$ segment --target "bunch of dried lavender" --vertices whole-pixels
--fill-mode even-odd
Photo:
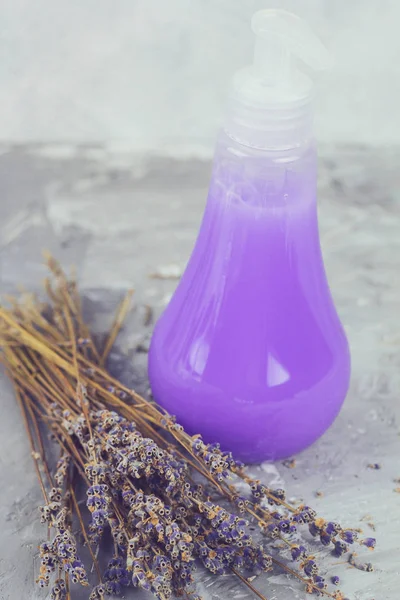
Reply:
[[[155,596],[163,600],[175,595],[196,598],[193,574],[198,559],[213,574],[233,573],[258,596],[264,598],[247,579],[248,574],[271,570],[273,563],[304,582],[308,592],[340,600],[345,597],[339,590],[329,592],[315,559],[298,540],[298,529],[306,527],[313,537],[340,557],[357,541],[371,549],[375,546],[375,539],[358,540],[360,532],[320,518],[309,506],[293,506],[286,501],[284,491],[270,489],[247,475],[244,466],[214,444],[205,444],[200,435],[190,437],[172,416],[115,380],[104,370],[103,365],[129,306],[129,297],[122,303],[103,351],[97,348],[82,318],[80,300],[74,280],[68,280],[53,258],[47,258],[56,283],[55,288],[46,283],[50,304],[45,306],[33,298],[20,305],[13,300],[11,310],[0,309],[0,343],[3,361],[15,385],[16,395],[22,409],[45,501],[41,519],[48,524],[51,534],[48,541],[40,546],[41,565],[38,583],[48,586],[52,572],[56,577],[51,593],[52,599],[61,600],[70,596],[70,582],[88,586],[88,578],[73,535],[73,514],[77,518],[98,576],[98,582],[91,592],[90,600],[101,599],[108,594],[120,594],[125,587],[131,585],[152,591]],[[60,456],[54,475],[50,473],[39,422],[46,424],[59,448]],[[107,529],[113,539],[113,556],[105,572],[101,573],[98,556]],[[90,524],[86,527],[76,497],[77,474],[85,483]],[[243,516],[258,524],[263,537],[262,544],[253,539]],[[269,553],[270,540],[280,540],[282,559]],[[240,495],[234,484],[239,480],[248,484],[248,495]],[[298,568],[289,567],[288,561],[294,561]]]

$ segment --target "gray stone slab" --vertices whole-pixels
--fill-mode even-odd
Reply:
[[[394,492],[396,477],[400,477],[400,318],[400,182],[398,171],[400,152],[395,149],[380,150],[352,147],[322,148],[319,205],[321,238],[328,275],[337,306],[350,340],[353,364],[351,388],[343,410],[332,428],[313,446],[297,457],[295,468],[289,469],[279,462],[251,468],[264,481],[284,486],[291,497],[305,499],[324,515],[350,526],[362,526],[367,534],[376,535],[379,544],[374,554],[365,558],[374,562],[375,573],[362,573],[327,558],[327,574],[339,573],[347,596],[354,600],[398,600],[400,579],[400,494]],[[145,305],[151,305],[156,318],[171,296],[191,251],[204,207],[210,163],[194,160],[178,161],[113,153],[102,147],[38,146],[2,148],[0,158],[0,293],[15,291],[18,282],[37,290],[45,271],[41,263],[41,251],[46,246],[65,266],[76,264],[88,317],[96,331],[105,331],[112,311],[124,290],[132,286],[136,289],[135,304],[111,358],[111,368],[121,378],[145,393],[147,389],[146,352],[152,325],[144,326]],[[36,512],[40,497],[22,424],[8,381],[0,374],[1,407],[0,440],[0,599],[23,600],[46,597],[34,586],[36,547],[44,533]],[[304,599],[306,595],[296,582],[278,573],[259,579],[256,586],[271,600]],[[201,574],[199,586],[207,600],[251,598],[247,591],[226,577],[219,581]],[[383,465],[377,472],[366,468],[371,461]],[[165,279],[151,278],[154,273],[173,276]],[[73,596],[78,600],[88,595],[82,591]],[[375,524],[375,534],[364,519]],[[131,597],[145,597],[133,592]]]

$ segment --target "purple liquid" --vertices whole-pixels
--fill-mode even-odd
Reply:
[[[157,324],[150,349],[149,374],[155,399],[179,420],[190,433],[202,433],[206,441],[219,441],[223,449],[231,450],[237,458],[247,462],[277,459],[297,453],[315,441],[331,424],[337,415],[347,393],[350,373],[350,361],[347,341],[335,309],[326,279],[320,247],[317,221],[315,156],[313,149],[292,163],[280,163],[254,155],[239,156],[231,148],[221,149],[217,155],[207,205],[198,238],[188,266],[172,300]]]

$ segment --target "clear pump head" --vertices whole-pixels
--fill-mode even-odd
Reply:
[[[299,60],[311,70],[320,71],[332,67],[332,60],[324,45],[303,20],[295,15],[283,10],[266,9],[256,12],[252,19],[252,29],[256,37],[253,64],[237,72],[233,79],[228,119],[225,128],[228,134],[242,144],[256,148],[275,149],[293,148],[302,145],[312,135],[312,109],[313,83],[311,78],[299,68]]]

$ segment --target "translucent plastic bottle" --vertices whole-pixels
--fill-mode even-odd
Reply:
[[[265,10],[253,16],[253,29],[257,36],[254,65],[238,73],[234,80],[228,117],[218,140],[206,209],[196,244],[188,265],[174,296],[155,328],[149,355],[149,376],[155,398],[192,433],[201,433],[207,441],[218,442],[245,463],[282,458],[296,453],[315,441],[332,423],[339,411],[347,392],[350,373],[350,359],[347,341],[332,300],[325,274],[319,241],[316,199],[316,154],[312,136],[311,81],[294,67],[292,55],[297,54],[312,68],[324,68],[329,65],[326,51],[301,20],[287,12]]]

